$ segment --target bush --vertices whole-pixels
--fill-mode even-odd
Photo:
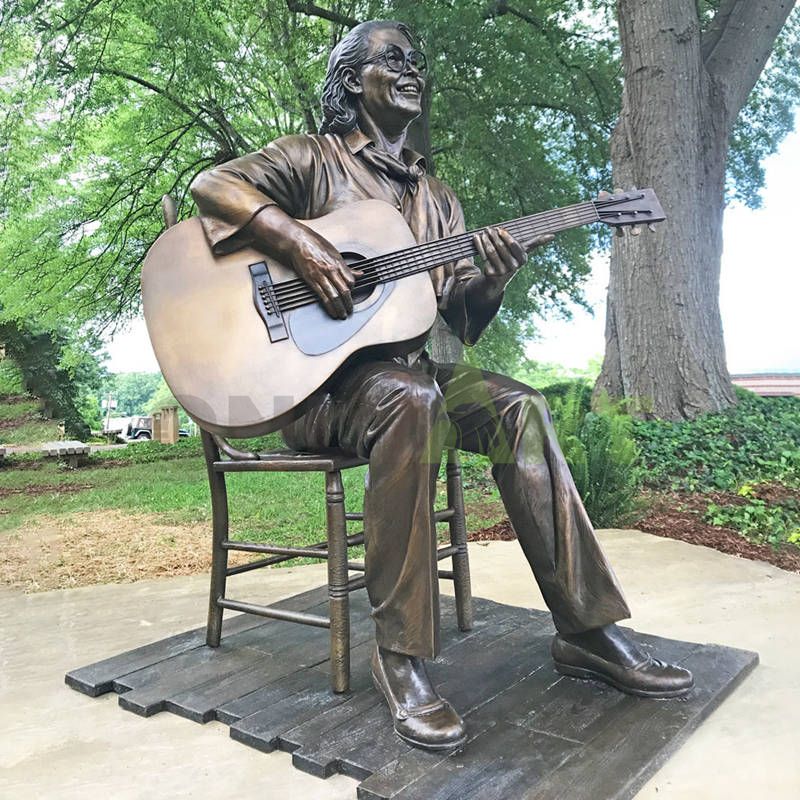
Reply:
[[[738,405],[721,413],[705,415],[691,421],[673,422],[657,420],[633,422],[633,432],[641,451],[648,486],[688,491],[733,490],[747,481],[774,480],[796,485],[800,480],[800,398],[783,397],[763,398],[737,387]]]
[[[559,441],[588,514],[596,527],[608,527],[628,521],[637,509],[637,498],[639,483],[638,450],[632,435],[632,420],[607,400],[597,411],[587,411],[587,395],[582,384],[574,384],[561,399],[556,396],[552,402],[552,412]]]
[[[89,460],[95,463],[106,461],[123,461],[131,463],[146,463],[181,458],[203,456],[202,442],[200,436],[180,438],[175,444],[165,444],[155,441],[146,441],[131,443],[127,447],[101,451],[92,454]],[[274,433],[266,436],[247,439],[230,439],[230,443],[238,449],[260,451],[285,447],[279,433]]]

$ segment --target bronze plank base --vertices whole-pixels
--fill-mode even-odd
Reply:
[[[190,631],[67,673],[66,684],[91,696],[116,690],[121,707],[147,717],[164,709],[199,722],[216,719],[229,725],[232,738],[265,752],[281,749],[292,753],[294,766],[323,778],[339,772],[362,781],[358,789],[359,800],[459,800],[505,798],[592,800],[630,798],[759,662],[756,653],[715,645],[704,645],[637,634],[638,639],[662,658],[682,663],[694,672],[697,687],[684,699],[654,700],[626,696],[605,685],[558,676],[548,653],[553,627],[548,614],[475,598],[475,628],[467,634],[457,631],[453,598],[442,596],[443,652],[430,671],[439,689],[468,720],[469,741],[454,754],[427,753],[408,746],[393,734],[388,710],[371,684],[368,662],[373,640],[365,592],[351,597],[352,688],[348,694],[334,695],[329,689],[327,630],[242,615],[226,620],[219,649],[204,646],[205,629]],[[286,609],[325,613],[326,589],[321,587],[282,602]]]

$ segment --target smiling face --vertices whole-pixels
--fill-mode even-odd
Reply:
[[[354,86],[358,95],[359,110],[370,118],[381,128],[386,131],[402,130],[421,113],[421,98],[425,82],[415,67],[407,63],[401,72],[391,70],[384,59],[380,57],[362,66]],[[370,32],[370,59],[379,56],[388,48],[397,47],[405,54],[414,47],[400,30],[392,28],[382,28]]]

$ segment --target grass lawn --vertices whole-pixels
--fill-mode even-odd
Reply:
[[[24,469],[9,467],[0,470],[0,535],[5,541],[2,582],[18,585],[26,570],[17,563],[27,549],[49,549],[48,557],[28,565],[27,570],[35,575],[22,584],[35,590],[205,570],[210,546],[210,502],[204,460],[198,456],[126,465],[92,465],[72,471],[51,462],[29,462]],[[308,545],[325,539],[324,476],[320,473],[268,474],[246,473],[228,475],[232,537],[285,545]],[[466,495],[469,529],[483,528],[503,518],[503,510],[495,491],[467,482]],[[343,474],[348,509],[359,511],[363,504],[365,467],[348,470]],[[445,506],[445,490],[441,483],[437,507]],[[109,570],[108,560],[131,562]],[[447,528],[442,524],[440,534],[446,536]]]

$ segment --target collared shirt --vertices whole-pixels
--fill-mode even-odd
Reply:
[[[413,150],[403,149],[402,156],[405,165],[417,167],[422,174],[417,182],[408,182],[392,177],[368,163],[360,154],[363,149],[376,146],[358,127],[345,136],[304,134],[282,137],[256,152],[230,161],[201,175],[191,187],[208,240],[216,253],[226,253],[252,243],[246,226],[266,205],[275,204],[295,219],[315,219],[356,201],[379,198],[401,211],[418,243],[424,243],[465,232],[463,212],[454,192],[441,181],[424,172],[424,158]],[[456,335],[467,343],[474,343],[499,306],[476,313],[466,307],[464,290],[467,282],[481,271],[470,261],[466,259],[431,271],[431,277],[438,299],[440,312]]]

